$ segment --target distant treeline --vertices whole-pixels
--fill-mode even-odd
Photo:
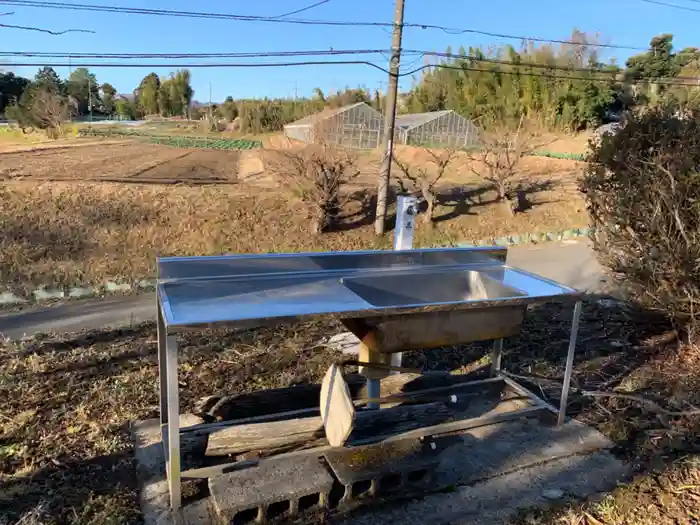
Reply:
[[[700,51],[695,48],[686,48],[676,53],[672,47],[673,35],[665,34],[652,38],[648,51],[630,57],[622,68],[614,60],[602,61],[597,40],[575,29],[570,38],[571,44],[554,45],[526,42],[518,49],[508,46],[446,50],[445,57],[431,63],[415,77],[412,87],[400,96],[399,111],[412,113],[450,109],[479,122],[497,122],[518,121],[523,118],[549,129],[581,130],[619,117],[624,111],[670,103],[693,105],[700,103],[700,87],[686,79],[700,76]],[[0,113],[29,124],[38,120],[33,114],[46,114],[47,110],[36,105],[48,103],[47,91],[64,101],[65,109],[74,115],[85,115],[88,111],[128,119],[140,119],[149,115],[176,116],[199,120],[235,122],[233,128],[248,134],[282,130],[284,125],[329,107],[337,107],[363,101],[382,112],[384,101],[382,92],[362,88],[347,88],[326,94],[318,87],[311,98],[235,99],[231,97],[211,107],[194,103],[189,70],[177,70],[164,79],[153,73],[146,75],[130,96],[120,96],[109,83],[99,84],[94,74],[83,68],[76,68],[64,82],[51,68],[42,68],[32,81],[8,73],[0,74]]]

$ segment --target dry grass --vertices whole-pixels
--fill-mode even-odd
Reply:
[[[129,280],[153,276],[156,255],[202,255],[228,253],[284,252],[389,248],[391,239],[376,239],[371,224],[372,200],[360,189],[345,211],[336,231],[318,236],[310,235],[305,207],[298,200],[280,191],[268,191],[246,185],[200,187],[90,183],[54,183],[15,182],[0,185],[0,223],[4,229],[0,241],[0,282],[21,292],[38,285],[58,283],[68,285],[103,282],[108,279]],[[542,204],[514,217],[500,217],[498,208],[489,204],[493,197],[479,188],[453,190],[448,187],[435,211],[436,228],[418,228],[416,244],[425,246],[535,231],[552,231],[587,225],[587,217],[581,200],[572,190],[560,189],[536,194]]]
[[[562,509],[529,510],[522,513],[516,525],[669,525],[700,523],[700,455],[693,455],[678,460],[658,471],[637,476],[633,481],[593,501],[578,503],[569,503]]]
[[[140,517],[131,443],[128,434],[129,421],[157,416],[157,366],[155,328],[149,324],[132,329],[50,338],[19,344],[0,344],[0,395],[3,399],[0,417],[0,515],[12,522],[25,515],[27,525],[64,523],[95,525],[137,523]],[[291,329],[267,329],[245,332],[209,332],[184,336],[181,342],[182,411],[192,411],[198,398],[220,391],[228,394],[318,381],[336,355],[323,348],[313,350],[313,346],[330,327],[318,324],[307,324]]]
[[[132,450],[127,431],[130,420],[157,416],[157,375],[155,330],[150,324],[126,330],[40,338],[22,343],[0,345],[0,501],[4,517],[12,522],[28,515],[24,524],[64,524],[95,525],[136,523],[140,520]],[[663,418],[628,400],[604,399],[593,401],[574,395],[571,408],[578,418],[595,426],[616,441],[618,454],[640,466],[638,481],[596,502],[570,502],[562,508],[522,514],[519,525],[567,524],[606,525],[662,525],[678,523],[696,500],[699,463],[689,455],[698,453],[698,418]],[[664,322],[618,305],[602,305],[593,300],[585,302],[580,333],[581,348],[573,377],[577,387],[614,389],[662,399],[665,406],[678,409],[700,401],[699,353],[693,348],[678,349]],[[263,329],[241,332],[219,331],[185,335],[181,340],[182,411],[192,411],[199,398],[213,394],[230,394],[318,381],[329,364],[339,356],[316,344],[322,337],[342,329],[334,324],[311,323],[289,328]],[[532,310],[520,336],[507,340],[504,364],[509,371],[560,378],[564,364],[570,309],[552,305]],[[406,365],[463,372],[488,352],[488,345],[475,344],[406,354]],[[543,393],[555,401],[556,390],[544,385]]]

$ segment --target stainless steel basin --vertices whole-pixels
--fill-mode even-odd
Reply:
[[[484,333],[481,328],[488,325],[499,326],[507,308],[521,315],[525,305],[560,298],[577,298],[578,292],[505,265],[506,250],[502,248],[447,248],[405,251],[246,255],[205,257],[161,258],[158,262],[159,273],[158,294],[165,323],[171,331],[196,329],[222,323],[235,327],[251,327],[283,320],[294,321],[324,318],[346,319],[385,319],[393,315],[397,323],[406,324],[409,317],[435,318],[435,330],[446,329],[439,317],[451,318],[449,325],[461,323],[466,327],[451,333],[450,340],[466,337],[467,324],[461,319],[471,315],[473,325],[467,339],[483,335],[485,339],[505,336],[501,328]],[[514,318],[506,324],[515,331],[518,319]],[[492,308],[494,313],[473,312]]]
[[[376,275],[341,279],[341,283],[348,289],[375,307],[402,306],[416,306],[440,303],[463,302],[525,297],[526,293],[485,275],[477,270],[458,270],[452,271],[409,273],[386,275]]]

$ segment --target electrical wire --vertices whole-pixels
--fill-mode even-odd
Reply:
[[[381,54],[388,51],[381,49],[337,50],[331,49],[329,50],[311,50],[256,52],[222,53],[91,53],[85,52],[65,53],[22,51],[0,51],[0,56],[15,56],[45,58],[84,58],[117,59],[149,59],[153,58],[164,59],[205,58],[260,58],[294,56],[307,56]]]
[[[691,7],[672,4],[655,0],[640,0],[643,2],[656,5],[673,8],[675,9],[687,11],[700,13],[700,9],[692,8]]]
[[[366,65],[374,68],[388,75],[392,74],[387,69],[373,62],[361,60],[345,61],[308,61],[286,62],[239,63],[231,62],[216,62],[204,63],[200,62],[186,63],[165,63],[127,62],[115,63],[93,62],[53,62],[49,63],[41,62],[18,63],[16,62],[0,63],[0,67],[4,66],[21,67],[68,67],[141,68],[250,68],[285,67],[331,65]],[[436,68],[496,75],[509,75],[564,80],[568,81],[577,80],[592,82],[614,83],[619,81],[613,77],[613,72],[591,71],[594,75],[607,75],[607,77],[563,75],[517,71],[493,70],[462,66],[454,66],[447,64],[428,64],[397,75],[398,79],[411,76],[419,72]],[[668,79],[645,77],[627,77],[623,83],[634,84],[651,82],[663,85],[692,87],[700,85],[700,77],[685,77],[681,79],[675,78]]]
[[[273,18],[282,18],[303,12],[307,11],[325,4],[330,2],[330,0],[322,0],[320,1],[302,8],[279,15],[272,17]]]
[[[32,0],[0,0],[0,4],[17,6],[71,10],[145,15],[229,20],[310,25],[393,28],[395,24],[388,22],[356,21],[321,20],[247,15],[242,15],[208,12],[180,11],[159,9],[137,8],[118,6],[105,6],[89,4]],[[612,44],[596,44],[572,42],[567,40],[553,39],[493,32],[473,29],[453,28],[439,25],[416,23],[405,23],[401,26],[405,28],[430,29],[440,30],[446,33],[455,35],[464,34],[476,34],[498,38],[515,40],[585,46],[602,48],[646,51],[649,47],[642,47]]]
[[[52,35],[62,35],[75,32],[78,33],[90,33],[94,35],[95,31],[84,29],[68,29],[60,31],[55,31],[36,27],[16,25],[6,24],[0,24],[0,27],[5,28],[12,29],[16,29],[29,31],[40,32]]]
[[[435,64],[431,65],[425,65],[405,73],[400,74],[399,77],[410,76],[422,71],[433,68],[447,69],[491,74],[496,75],[524,76],[531,77],[547,78],[551,79],[592,81],[610,83],[618,82],[612,75],[612,72],[609,73],[601,71],[591,71],[591,73],[607,75],[611,75],[609,78],[577,76],[515,71],[488,70],[470,67],[454,66],[443,64]],[[673,86],[683,86],[687,87],[700,86],[700,77],[682,77],[682,80],[688,80],[688,82],[678,81],[678,77],[674,77],[669,79],[646,77],[629,77],[624,80],[624,83],[645,83],[652,82],[657,84]]]
[[[216,58],[266,58],[283,57],[360,55],[381,54],[388,62],[390,50],[377,49],[346,49],[332,50],[311,50],[223,53],[89,53],[85,52],[65,53],[21,51],[0,51],[0,57],[53,58],[82,59],[106,59],[110,60],[123,59],[193,59]],[[470,64],[477,63],[495,64],[512,68],[526,68],[594,74],[613,75],[625,73],[620,69],[610,70],[528,62],[511,62],[498,59],[443,52],[438,52],[422,50],[406,49],[401,52],[403,57],[410,55],[417,56],[412,61],[402,65],[409,68],[413,67],[416,62],[426,57],[437,57],[458,60],[464,60]],[[672,77],[676,80],[685,80],[694,81],[697,77]],[[463,67],[459,64],[447,64],[459,68]],[[423,67],[436,66],[440,64],[429,64]],[[479,71],[488,71],[480,68]]]
[[[200,62],[188,63],[153,63],[137,62],[127,63],[75,62],[71,61],[65,62],[53,62],[49,63],[29,62],[20,63],[14,62],[0,62],[0,66],[27,67],[48,67],[95,68],[99,67],[110,68],[192,68],[253,68],[276,67],[312,66],[321,65],[367,65],[389,75],[389,70],[373,62],[361,60],[353,61],[349,60],[345,61],[314,61],[280,62],[247,63],[221,62],[204,63]]]

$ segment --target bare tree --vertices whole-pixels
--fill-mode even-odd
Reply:
[[[71,113],[71,109],[67,101],[57,93],[54,93],[49,90],[42,89],[36,93],[32,108],[35,120],[41,129],[45,129],[49,138],[56,138],[60,135],[63,124],[70,119]]]
[[[517,176],[517,168],[522,159],[547,143],[537,143],[537,135],[523,126],[522,117],[515,130],[502,126],[495,127],[480,136],[480,151],[470,154],[470,170],[487,181],[497,194],[497,201],[507,203],[511,212],[515,189],[513,184]]]
[[[423,199],[427,204],[427,210],[423,220],[432,226],[434,218],[434,209],[437,198],[435,188],[444,175],[449,165],[455,158],[458,150],[452,149],[435,150],[424,148],[430,157],[428,164],[432,164],[434,168],[431,172],[425,167],[415,167],[406,162],[399,159],[394,155],[393,160],[400,172],[396,179],[401,192],[416,195]]]
[[[270,151],[266,153],[266,168],[287,187],[297,194],[307,206],[311,223],[311,230],[316,234],[326,231],[333,227],[343,207],[351,196],[342,192],[343,186],[357,177],[360,173],[355,156],[347,150],[333,144],[318,133],[314,133],[314,143],[295,149]]]

